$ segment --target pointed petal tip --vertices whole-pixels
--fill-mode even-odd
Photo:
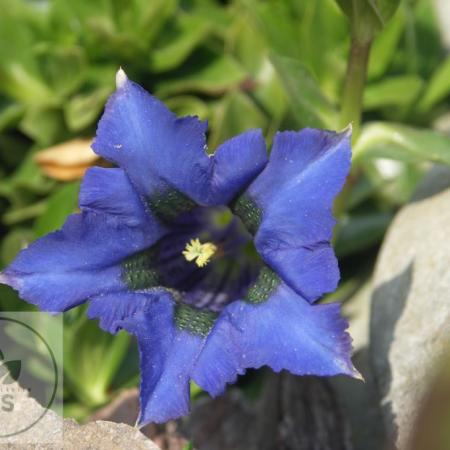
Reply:
[[[124,70],[120,67],[116,74],[116,88],[119,89],[123,87],[126,83],[128,79],[128,78]]]
[[[364,383],[366,382],[366,381],[362,374],[355,368],[353,368],[353,375],[352,375],[354,379],[361,381]]]
[[[4,272],[0,272],[0,284],[8,284],[8,285],[10,284],[9,279],[9,278]]]
[[[353,125],[351,121],[347,126],[340,131],[340,132],[344,137],[348,137],[351,138],[353,130]]]
[[[344,128],[340,129],[337,133],[338,134],[344,138],[349,138],[351,139],[353,131],[353,123],[351,122]]]

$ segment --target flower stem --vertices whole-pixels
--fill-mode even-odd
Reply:
[[[360,127],[363,103],[363,97],[372,39],[359,39],[356,33],[352,33],[351,45],[342,99],[340,126],[343,128],[352,123],[352,139],[354,143],[358,136]],[[334,206],[334,212],[337,218],[345,211],[345,207],[354,184],[357,180],[359,176],[359,172],[353,172],[351,177],[349,177],[342,191],[336,199]],[[339,231],[339,227],[336,227],[334,235],[335,239]]]
[[[353,141],[357,137],[359,130],[361,119],[364,89],[367,73],[367,68],[372,40],[361,41],[354,35],[351,41],[351,46],[343,92],[341,115],[341,126],[345,127],[351,122],[353,126]]]

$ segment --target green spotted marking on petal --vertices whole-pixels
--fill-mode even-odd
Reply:
[[[145,289],[157,286],[161,284],[161,279],[159,274],[152,266],[155,260],[156,249],[148,249],[127,258],[122,264],[122,278],[129,288],[133,290]]]
[[[181,303],[177,303],[175,307],[174,316],[174,320],[176,325],[180,330],[184,330],[201,336],[206,337],[212,328],[218,316],[218,314],[214,312],[206,310],[202,310],[186,304]]]
[[[176,189],[171,188],[163,192],[156,193],[149,198],[148,197],[147,203],[150,210],[163,222],[171,222],[178,218],[181,215],[191,211],[198,206],[194,201]]]
[[[249,289],[246,295],[245,300],[250,303],[256,304],[265,302],[270,296],[280,283],[279,277],[270,269],[266,266],[263,266],[255,282]]]
[[[240,218],[247,229],[252,235],[255,235],[261,223],[262,219],[262,213],[261,209],[257,206],[253,200],[244,194],[237,199],[231,206],[232,211]]]

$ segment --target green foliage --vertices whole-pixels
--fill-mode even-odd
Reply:
[[[285,0],[281,1],[263,0],[98,0],[0,0],[0,211],[0,264],[5,267],[24,246],[43,234],[60,228],[68,214],[76,212],[79,182],[61,183],[44,176],[33,159],[36,151],[72,138],[93,136],[106,99],[114,91],[116,70],[121,65],[130,76],[162,99],[178,114],[195,114],[209,121],[208,145],[211,151],[227,138],[246,129],[262,127],[269,144],[276,130],[310,127],[338,128],[351,34],[362,41],[372,41],[366,86],[364,90],[361,133],[354,146],[354,165],[345,191],[336,206],[340,225],[334,238],[344,274],[340,292],[365,280],[359,266],[372,266],[375,252],[396,209],[408,201],[430,163],[450,164],[450,137],[433,129],[433,124],[447,113],[450,99],[450,62],[442,47],[431,0]],[[65,392],[67,412],[82,419],[125,387],[138,384],[136,349],[125,334],[111,336],[98,329],[97,323],[87,320],[81,308],[65,314]],[[0,309],[20,310],[28,307],[12,289],[0,285]]]
[[[399,5],[400,0],[337,0],[337,2],[350,21],[356,37],[362,41],[371,40],[376,33],[382,29],[388,20],[392,17]]]
[[[64,367],[66,378],[73,390],[72,394],[76,399],[80,400],[90,407],[95,407],[103,404],[109,399],[108,390],[130,346],[131,337],[126,332],[122,331],[115,336],[109,334],[101,330],[95,322],[87,319],[85,314],[79,314],[76,320],[69,322],[64,335]],[[81,312],[85,312],[83,307]]]

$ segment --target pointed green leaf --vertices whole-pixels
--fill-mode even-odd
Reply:
[[[415,75],[404,75],[406,76],[385,77],[381,81],[367,85],[364,92],[364,109],[368,110],[386,107],[398,107],[411,105],[418,97],[424,84],[423,80],[419,77]]]
[[[35,223],[34,230],[37,237],[43,236],[43,235],[60,228],[64,223],[68,215],[72,213],[76,210],[79,187],[80,186],[79,182],[72,182],[61,186],[53,195],[49,197],[48,201],[44,210]]]
[[[1,243],[0,250],[0,260],[2,264],[6,266],[6,265],[10,264],[17,255],[19,251],[28,246],[29,243],[33,241],[35,237],[34,233],[30,230],[26,228],[16,228],[9,232],[3,239]]]
[[[199,92],[209,94],[217,94],[236,87],[247,78],[247,74],[240,64],[231,57],[223,55],[210,58],[204,62],[191,67],[185,72],[173,79],[161,82],[158,86],[158,94],[161,96],[190,92]]]
[[[339,228],[339,232],[335,247],[336,252],[339,257],[347,256],[364,250],[376,244],[382,239],[387,227],[392,219],[392,214],[388,213],[371,212],[366,214],[352,215],[342,220]]]
[[[398,124],[375,122],[365,126],[358,140],[353,152],[353,162],[354,166],[359,164],[363,160],[369,158],[384,158],[397,159],[403,161],[430,161],[450,165],[450,137],[445,135],[431,130],[414,128]]]
[[[420,102],[419,107],[420,110],[425,112],[430,110],[434,105],[443,100],[450,95],[450,55],[434,72],[431,78],[428,82],[426,91]]]
[[[84,315],[68,329],[64,336],[64,364],[65,374],[76,387],[74,393],[85,403],[92,406],[99,405],[107,401],[109,396],[108,389],[122,361],[126,356],[130,343],[130,336],[123,331],[113,336],[101,330],[96,322],[88,319]]]
[[[73,131],[78,131],[90,125],[97,119],[104,107],[106,100],[113,90],[112,86],[102,86],[88,93],[81,93],[76,95],[67,102],[64,107],[64,115],[68,128]]]
[[[370,41],[374,36],[378,32],[385,26],[387,22],[397,10],[400,0],[336,0],[339,5],[350,21],[354,34],[361,42]]]
[[[158,72],[166,71],[175,68],[185,60],[198,44],[204,40],[211,29],[211,24],[207,21],[199,17],[192,15],[182,15],[175,24],[172,29],[165,31],[160,40],[155,43],[155,47],[152,51],[150,57],[150,67],[153,71]]]
[[[331,103],[325,96],[314,78],[307,68],[299,61],[294,59],[275,55],[272,55],[271,59],[283,83],[294,113],[301,126],[310,126],[322,128],[335,128],[337,121],[337,112]]]
[[[2,384],[10,384],[18,380],[19,377],[21,372],[21,361],[19,360],[15,360],[11,361],[7,361],[3,363],[3,367],[5,367],[9,373],[1,381]]]

